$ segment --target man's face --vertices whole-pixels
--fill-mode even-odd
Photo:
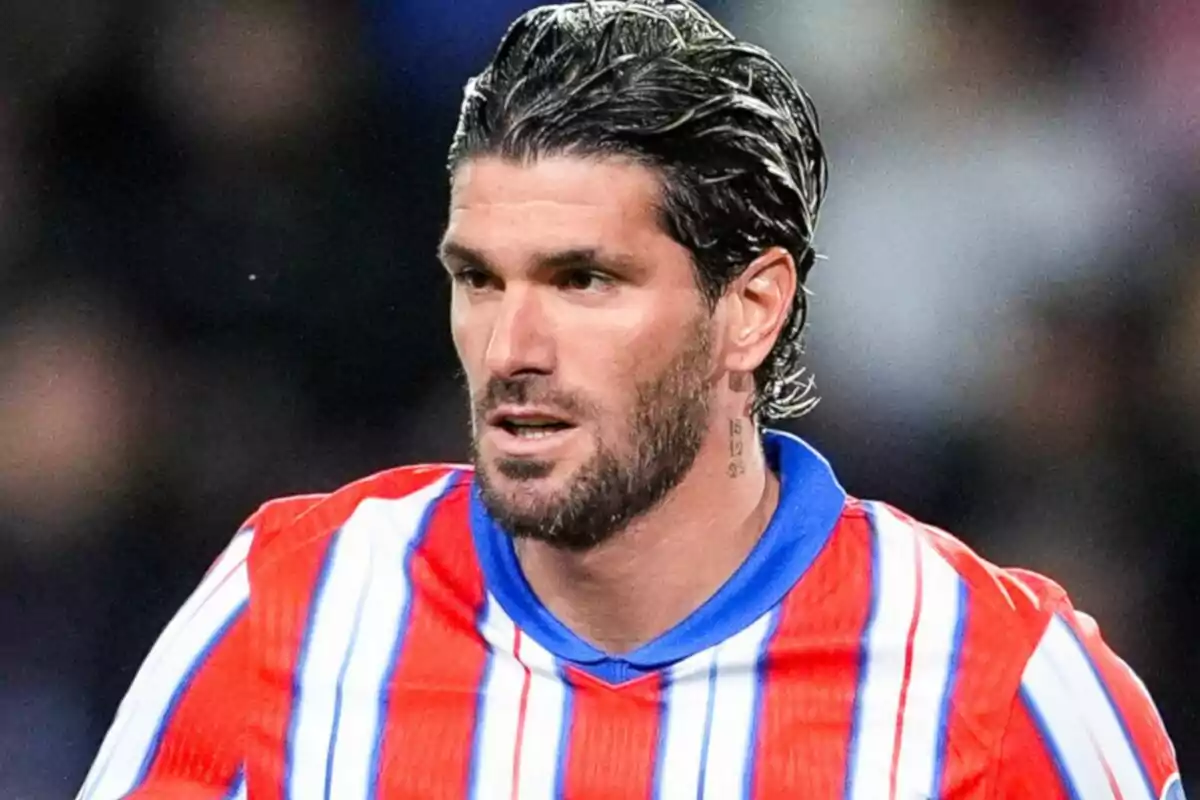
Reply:
[[[708,429],[712,370],[710,317],[695,282],[690,254],[662,230],[656,212],[659,184],[651,170],[624,162],[563,157],[518,164],[488,157],[469,161],[456,170],[442,260],[454,279],[450,324],[471,397],[477,479],[490,513],[513,536],[537,539],[580,551],[604,541],[661,500],[691,469]]]

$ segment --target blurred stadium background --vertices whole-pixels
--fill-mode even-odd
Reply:
[[[402,461],[464,458],[466,430],[444,313],[447,287],[432,256],[447,197],[443,161],[464,80],[484,63],[499,33],[530,0],[367,0],[356,5],[312,0],[2,0],[0,13],[0,798],[22,800],[71,797],[135,669],[158,631],[244,517],[271,495],[324,489]],[[713,0],[705,4],[734,29],[782,56],[817,100],[831,157],[831,192],[820,229],[809,350],[823,403],[793,428],[825,450],[854,494],[884,498],[959,534],[992,560],[1040,569],[1064,583],[1148,683],[1176,740],[1190,793],[1200,794],[1200,581],[1200,15],[1193,0]]]

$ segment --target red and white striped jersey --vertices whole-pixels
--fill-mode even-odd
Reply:
[[[780,505],[755,550],[725,586],[692,616],[654,642],[618,657],[596,650],[548,614],[522,579],[510,539],[489,520],[466,468],[430,466],[393,469],[331,493],[269,502],[251,518],[156,643],[121,705],[79,799],[263,800],[646,798],[868,800],[1037,798],[1041,800],[1178,800],[1184,797],[1172,747],[1145,687],[1053,583],[1032,573],[996,568],[950,537],[883,504],[847,498],[822,458],[794,437],[768,432],[764,445],[781,481]]]

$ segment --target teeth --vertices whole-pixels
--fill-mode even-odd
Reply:
[[[564,427],[565,423],[560,420],[552,418],[520,417],[522,418],[509,418],[505,419],[503,424],[512,428],[539,428]]]
[[[554,434],[557,430],[543,427],[532,426],[524,427],[519,426],[515,428],[514,433],[521,438],[529,438],[533,439],[540,438],[545,438]]]
[[[523,416],[521,417],[508,417],[500,419],[499,426],[512,435],[522,438],[534,439],[547,437],[559,431],[572,427],[560,419],[549,417]]]

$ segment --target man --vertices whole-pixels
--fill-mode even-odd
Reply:
[[[763,429],[763,419],[799,414],[812,404],[799,356],[813,233],[827,177],[814,112],[804,92],[768,53],[735,39],[689,0],[637,0],[540,7],[515,22],[486,72],[470,83],[450,155],[452,201],[440,256],[454,283],[450,322],[474,408],[474,467],[400,467],[327,494],[269,502],[252,517],[157,643],[124,701],[80,798],[713,798],[1066,798],[1148,800],[1182,796],[1172,748],[1143,686],[1048,579],[990,566],[952,538],[885,505],[847,498],[823,460],[799,440]]]

